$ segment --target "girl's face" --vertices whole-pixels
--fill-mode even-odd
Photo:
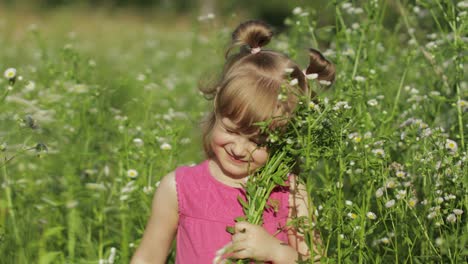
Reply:
[[[257,134],[249,135],[242,134],[236,124],[228,118],[222,117],[217,119],[212,131],[211,138],[211,145],[215,158],[223,173],[227,176],[238,179],[247,176],[257,169],[265,165],[268,158],[268,153],[266,148],[259,145],[261,143]]]

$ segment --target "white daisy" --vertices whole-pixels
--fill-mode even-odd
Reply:
[[[4,73],[4,77],[7,79],[11,81],[15,79],[16,78],[16,74],[17,72],[15,68],[8,68]]]
[[[169,144],[167,143],[163,143],[160,145],[160,149],[163,150],[171,150],[172,148],[173,147]]]
[[[131,169],[127,170],[127,176],[130,178],[136,178],[138,176],[138,172],[134,169]]]
[[[366,215],[368,219],[373,220],[375,220],[377,218],[376,214],[372,212],[368,212]]]

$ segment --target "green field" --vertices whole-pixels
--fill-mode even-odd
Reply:
[[[200,84],[217,79],[224,61],[224,50],[230,39],[230,34],[242,17],[237,16],[198,20],[196,16],[170,17],[160,15],[141,17],[132,12],[105,13],[98,10],[66,9],[35,13],[0,8],[0,229],[0,263],[127,263],[138,245],[149,216],[152,196],[160,178],[180,165],[199,163],[204,159],[201,143],[200,122],[212,105],[197,91]],[[332,1],[323,11],[304,6],[291,12],[285,23],[288,29],[274,38],[268,48],[285,52],[306,68],[308,47],[319,48],[337,66],[337,79],[332,88],[320,93],[320,106],[328,114],[320,115],[319,133],[313,137],[318,146],[300,149],[306,158],[300,175],[312,196],[311,218],[316,218],[316,224],[307,228],[320,230],[325,253],[322,263],[464,263],[468,255],[467,192],[468,83],[466,77],[468,2],[443,0],[397,1]],[[167,263],[174,263],[171,254]]]

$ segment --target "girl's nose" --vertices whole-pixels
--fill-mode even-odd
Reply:
[[[250,141],[244,138],[240,138],[233,144],[232,149],[231,149],[233,153],[232,154],[236,157],[234,158],[242,159],[246,157],[250,156],[251,151],[250,148]]]

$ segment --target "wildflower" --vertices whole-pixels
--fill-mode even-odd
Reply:
[[[129,169],[127,172],[127,175],[128,177],[133,179],[137,177],[138,176],[138,172],[137,171],[133,169]]]
[[[137,75],[136,79],[139,81],[144,81],[146,78],[147,77],[143,74],[141,73]]]
[[[407,174],[403,171],[397,171],[396,174],[397,177],[400,178],[404,178],[406,175]]]
[[[384,188],[380,187],[382,188],[378,188],[375,193],[375,196],[378,198],[382,197],[384,193],[383,194]]]
[[[160,149],[163,150],[171,150],[172,148],[173,147],[169,144],[167,143],[163,143],[160,145]]]
[[[143,192],[146,194],[151,194],[154,189],[152,186],[144,186],[143,188]]]
[[[322,85],[327,86],[331,85],[331,82],[326,80],[321,80],[318,82]]]
[[[462,215],[463,214],[463,210],[459,209],[453,209],[453,213],[456,215]]]
[[[417,198],[416,198],[413,197],[409,199],[408,204],[410,208],[414,208],[416,205],[418,201]]]
[[[385,207],[390,208],[394,206],[395,204],[395,200],[393,199],[391,200],[390,200],[385,203]]]
[[[390,243],[390,239],[386,237],[384,237],[380,239],[380,242],[384,244],[389,244]]]
[[[385,151],[382,149],[373,149],[372,152],[373,153],[377,156],[382,157],[382,158],[385,157]]]
[[[406,195],[407,191],[406,193],[406,190],[398,190],[397,194],[394,196],[399,200],[403,199]]]
[[[436,200],[437,204],[440,204],[444,202],[444,198],[440,197],[436,198]]]
[[[440,237],[436,238],[435,242],[437,246],[442,246],[444,242],[444,239]]]
[[[353,202],[349,200],[346,200],[345,203],[346,205],[351,206],[353,205]]]
[[[155,184],[156,189],[158,186],[159,188],[160,182],[160,181],[157,181]]]
[[[306,77],[308,80],[313,80],[317,78],[318,76],[318,74],[317,73],[313,73],[311,74],[307,74]]]
[[[446,219],[447,221],[447,222],[451,223],[455,223],[457,219],[455,214],[449,214]]]
[[[443,197],[445,198],[443,199],[448,200],[452,200],[456,199],[456,196],[452,194],[449,194]]]
[[[294,86],[298,84],[298,80],[299,79],[295,78],[291,80],[289,84],[292,86]]]
[[[468,7],[468,1],[462,1],[458,3],[457,2],[457,7],[461,9],[467,9]]]
[[[349,109],[352,107],[348,105],[348,102],[344,101],[340,101],[338,102],[337,102],[333,108],[333,110],[337,111],[341,109]]]
[[[25,90],[29,92],[29,91],[33,91],[34,90],[36,86],[34,81],[30,81],[26,84],[25,89]]]
[[[134,186],[134,181],[130,181],[121,189],[121,193],[123,194],[127,194],[133,192],[136,188],[135,184]]]
[[[394,188],[398,186],[398,182],[393,179],[389,179],[386,183],[386,188],[390,188],[390,189]]]
[[[435,211],[432,212],[427,215],[428,220],[429,219],[433,219],[437,214],[437,212]]]
[[[302,13],[303,11],[301,7],[295,7],[292,12],[294,15],[298,15]]]
[[[468,108],[468,101],[464,100],[458,100],[457,102],[457,106],[464,110],[467,110]]]
[[[135,138],[134,140],[133,138],[133,143],[138,147],[142,147],[144,144],[143,140],[139,138]]]
[[[371,220],[375,220],[377,218],[376,214],[372,212],[368,212],[366,215],[367,218]]]
[[[204,21],[211,20],[215,18],[215,15],[213,13],[209,13],[205,15],[203,15],[198,17],[198,21]]]
[[[291,73],[295,70],[292,68],[286,68],[284,69],[285,73]]]
[[[320,109],[319,105],[318,105],[311,101],[310,103],[309,101],[309,108],[312,109],[317,110],[315,111],[320,111]]]
[[[357,217],[358,216],[354,213],[351,213],[351,212],[347,214],[348,217],[352,219],[356,219]]]
[[[453,153],[457,152],[458,147],[456,142],[452,140],[448,139],[446,139],[445,148],[449,150],[449,151]]]
[[[4,77],[10,81],[10,82],[14,82],[15,78],[16,78],[16,74],[17,72],[15,68],[8,68],[4,73]]]
[[[343,183],[341,182],[336,182],[336,187],[339,188],[343,188]]]
[[[356,76],[354,79],[358,82],[365,82],[366,78],[362,76]]]
[[[374,106],[378,105],[378,101],[376,99],[372,99],[368,101],[367,100],[367,104],[370,106]]]
[[[109,254],[108,262],[109,264],[113,264],[115,260],[116,250],[115,246],[114,248],[113,246],[110,251],[110,256]]]

